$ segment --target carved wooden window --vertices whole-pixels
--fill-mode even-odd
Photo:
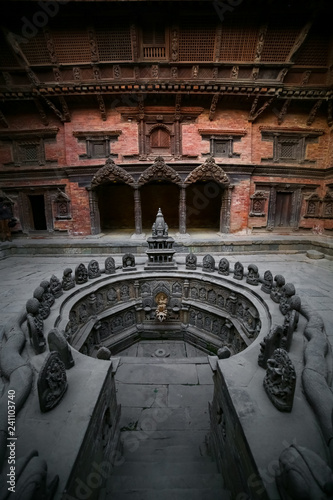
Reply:
[[[91,61],[91,52],[89,40],[88,31],[82,30],[70,30],[62,31],[53,31],[52,35],[56,56],[59,63],[82,63]]]
[[[328,191],[325,196],[323,200],[323,204],[322,215],[323,218],[333,218],[333,193],[332,193]]]
[[[119,156],[111,153],[110,148],[110,143],[116,141],[121,131],[115,130],[117,131],[110,131],[109,134],[103,134],[91,132],[80,132],[76,131],[72,133],[80,141],[84,141],[86,146],[86,153],[79,155],[79,159],[103,158]]]
[[[251,203],[250,216],[253,217],[257,216],[257,217],[266,215],[266,201],[268,198],[268,193],[263,191],[257,191],[249,198],[251,199]]]
[[[14,141],[13,148],[14,158],[14,162],[16,166],[40,165],[45,165],[45,159],[44,144],[42,139],[38,139],[40,140]]]
[[[270,62],[282,62],[286,60],[295,42],[300,30],[300,26],[286,26],[282,23],[274,26],[270,25],[265,36],[264,44],[261,56],[261,61]]]
[[[199,130],[203,140],[210,140],[210,150],[209,155],[216,157],[225,158],[231,158],[240,157],[240,154],[233,152],[234,142],[240,141],[244,133],[232,135],[228,135],[221,133],[217,134],[217,132],[213,135],[209,134],[207,130]]]
[[[295,58],[295,65],[306,66],[327,66],[328,62],[328,57],[330,44],[329,41],[329,37],[328,33],[323,32],[323,28],[320,32],[316,32],[310,33],[308,37],[305,41],[303,45],[300,49]]]
[[[197,23],[187,22],[181,25],[179,33],[179,61],[195,62],[206,61],[214,61],[215,35],[216,28],[215,25],[209,26]]]
[[[157,127],[151,132],[150,137],[150,148],[152,153],[163,154],[170,153],[170,135],[169,131],[161,127]]]
[[[154,60],[165,59],[167,55],[166,52],[166,36],[165,27],[163,23],[156,22],[143,26],[142,33],[142,55],[144,59],[149,60]]]
[[[244,25],[227,25],[223,23],[221,35],[220,56],[220,60],[225,61],[253,61],[255,54],[257,40],[258,28]]]
[[[101,62],[116,61],[133,61],[130,30],[130,26],[122,26],[120,25],[111,30],[112,29],[100,29],[96,30],[96,36],[98,48],[99,58]]]
[[[49,65],[51,63],[46,41],[44,34],[40,32],[35,35],[31,38],[28,39],[27,43],[22,43],[20,46],[26,57],[31,65],[45,64]]]
[[[273,141],[273,157],[269,158],[262,158],[262,161],[272,161],[278,163],[315,163],[315,160],[306,159],[306,150],[307,144],[317,142],[318,138],[322,133],[310,132],[291,133],[274,131],[262,131],[262,137],[264,141]]]
[[[320,209],[321,201],[318,195],[314,193],[306,199],[306,212],[305,216],[308,217],[318,217],[320,213]]]

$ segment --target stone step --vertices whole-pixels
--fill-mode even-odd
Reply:
[[[195,460],[199,460],[205,457],[209,456],[207,448],[205,444],[193,443],[188,445],[184,444],[175,445],[169,445],[162,441],[154,441],[153,442],[149,441],[144,442],[128,441],[123,444],[123,454],[127,462],[128,461],[142,461],[153,462],[160,459],[171,460],[177,457],[177,461]]]
[[[128,448],[134,449],[136,443],[138,447],[144,447],[147,449],[153,449],[156,445],[160,447],[184,445],[194,450],[204,446],[208,432],[207,430],[197,430],[183,431],[171,430],[155,431],[148,436],[144,431],[137,430],[139,431],[121,431],[121,439],[124,445],[128,441]]]
[[[113,477],[121,476],[123,475],[135,477],[140,476],[144,477],[147,473],[151,476],[185,476],[191,474],[195,475],[212,474],[218,473],[217,467],[215,462],[209,461],[203,459],[200,461],[180,461],[175,456],[175,460],[171,459],[167,461],[143,462],[125,462],[122,466],[113,468]]]
[[[221,475],[217,473],[197,474],[161,475],[158,473],[152,473],[150,468],[146,468],[145,473],[143,474],[130,475],[126,474],[126,465],[124,468],[124,475],[114,474],[107,480],[107,490],[109,493],[148,490],[157,490],[156,495],[160,490],[173,489],[185,490],[192,489],[223,489],[223,481]]]
[[[162,489],[158,491],[149,489],[138,491],[130,490],[108,493],[101,499],[103,500],[177,500],[230,500],[231,498],[230,493],[220,488],[209,488],[197,489],[191,488],[186,490],[172,488],[174,489]]]

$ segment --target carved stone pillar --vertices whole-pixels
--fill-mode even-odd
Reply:
[[[135,234],[142,234],[142,218],[141,201],[141,197],[139,189],[137,188],[138,187],[134,188],[134,206],[135,226]]]
[[[100,220],[100,215],[98,205],[98,199],[96,191],[90,188],[86,188],[88,192],[89,196],[90,217],[91,223],[91,233],[92,235],[99,234],[101,231]]]
[[[180,187],[179,204],[179,233],[181,234],[185,234],[186,232],[186,191],[184,186]]]
[[[220,215],[220,233],[224,233],[226,234],[230,233],[230,224],[231,206],[232,194],[232,190],[234,187],[233,185],[229,185],[224,191],[222,197]]]
[[[276,202],[276,186],[272,185],[270,189],[269,207],[268,210],[267,226],[267,230],[272,231],[274,227],[275,220]]]

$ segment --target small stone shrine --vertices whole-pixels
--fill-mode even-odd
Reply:
[[[174,262],[173,257],[175,251],[173,247],[174,243],[174,239],[168,235],[168,226],[165,221],[160,208],[159,207],[155,222],[152,227],[152,236],[147,239],[148,245],[148,250],[146,251],[148,258],[145,268],[147,270],[160,270],[177,269],[176,263]]]

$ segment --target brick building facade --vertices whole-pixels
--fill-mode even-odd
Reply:
[[[183,234],[199,228],[209,228],[218,232],[318,230],[329,234],[333,227],[332,112],[333,50],[329,19],[329,3],[318,3],[316,12],[310,2],[268,2],[240,0],[181,2],[54,1],[43,2],[13,0],[5,2],[0,39],[0,190],[10,203],[17,222],[11,232],[30,234],[48,232],[58,234],[87,235],[126,229],[138,234],[150,227],[160,206],[171,229]]]

